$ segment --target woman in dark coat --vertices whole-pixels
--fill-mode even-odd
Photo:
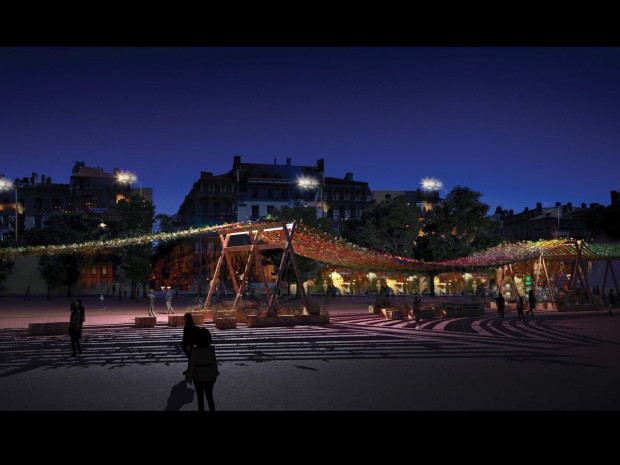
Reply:
[[[71,302],[71,309],[69,331],[72,349],[72,356],[76,356],[78,352],[81,355],[81,349],[79,339],[81,338],[82,326],[82,318],[77,302]]]
[[[206,397],[210,411],[215,411],[215,407],[213,395],[214,384],[219,374],[215,352],[212,344],[212,336],[208,329],[204,328],[198,328],[196,334],[196,345],[192,351],[189,360],[189,366],[186,375],[186,380],[194,383],[197,397],[199,411],[204,411],[204,397]]]

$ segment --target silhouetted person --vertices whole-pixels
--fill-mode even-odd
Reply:
[[[498,292],[498,295],[496,299],[496,304],[498,312],[498,317],[500,318],[504,318],[505,304],[505,300],[501,292]]]
[[[204,411],[204,397],[206,396],[210,411],[215,411],[215,406],[213,396],[213,388],[219,372],[214,348],[211,344],[212,340],[211,334],[207,328],[199,328],[196,332],[196,346],[192,349],[189,360],[189,366],[186,378],[188,381],[193,382],[196,390],[199,411]]]
[[[518,315],[519,322],[520,321],[525,321],[524,310],[524,303],[522,297],[518,295],[516,303],[516,308]]]
[[[102,311],[105,307],[104,302],[104,295],[102,294],[101,293],[99,298],[100,302],[100,308]]]
[[[172,293],[170,289],[169,288],[166,294],[166,305],[168,312],[174,314],[174,311],[172,307]]]
[[[24,300],[30,300],[30,293],[31,295],[30,285],[28,285],[26,290],[26,294],[25,295]]]
[[[609,306],[609,310],[607,313],[607,315],[612,316],[614,316],[613,315],[612,311],[615,305],[615,297],[613,293],[613,289],[610,289],[609,292],[607,300],[607,302]]]
[[[80,311],[79,311],[77,302],[72,302],[70,307],[71,309],[69,331],[72,349],[72,356],[76,356],[78,352],[81,355],[81,349],[79,341],[81,337],[82,328]]]
[[[81,299],[77,299],[77,304],[78,310],[80,313],[81,320],[81,324],[82,326],[85,321],[85,309],[84,307]]]
[[[416,292],[416,296],[414,297],[413,308],[412,313],[416,323],[416,329],[420,329],[420,312],[421,298],[420,294]]]
[[[149,316],[156,316],[154,310],[155,302],[155,298],[154,291],[151,289],[148,294],[147,299],[148,310]]]
[[[533,309],[535,308],[536,302],[536,298],[533,289],[530,289],[528,293],[529,308],[527,314],[532,315],[530,316],[534,317]]]
[[[182,342],[181,340],[181,345],[185,355],[189,361],[190,354],[195,343],[195,335],[198,328],[195,324],[192,316],[189,312],[184,314],[185,324],[184,323]],[[186,370],[183,374],[187,374]]]

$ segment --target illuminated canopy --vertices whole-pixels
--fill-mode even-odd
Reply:
[[[317,260],[324,263],[355,269],[434,273],[490,268],[534,260],[542,256],[546,260],[576,260],[581,243],[581,260],[597,260],[620,259],[620,243],[593,244],[572,239],[544,240],[528,242],[504,243],[482,252],[456,259],[437,262],[426,262],[385,253],[352,244],[298,223],[292,242],[295,254]],[[0,259],[70,253],[93,254],[109,252],[120,247],[182,239],[214,233],[235,232],[235,234],[249,234],[259,228],[262,232],[260,238],[263,243],[270,244],[286,242],[282,223],[266,222],[264,223],[240,223],[190,229],[171,233],[150,234],[138,237],[103,241],[94,241],[78,244],[43,246],[34,246],[0,249]]]

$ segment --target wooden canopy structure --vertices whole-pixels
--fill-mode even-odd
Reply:
[[[222,252],[218,261],[205,304],[205,310],[209,305],[224,261],[226,261],[236,295],[233,307],[237,305],[247,284],[248,275],[253,262],[261,278],[269,303],[269,309],[273,307],[274,297],[269,289],[262,264],[262,250],[284,249],[274,289],[278,289],[286,262],[290,260],[295,270],[297,281],[304,304],[308,303],[299,269],[295,257],[295,253],[325,263],[355,269],[438,274],[447,272],[468,271],[477,269],[502,268],[501,286],[509,271],[514,284],[513,263],[539,261],[534,289],[538,286],[540,271],[544,271],[550,290],[550,295],[553,301],[553,291],[547,268],[547,261],[574,261],[574,268],[571,277],[570,289],[574,289],[577,277],[591,299],[588,280],[583,265],[585,261],[602,260],[607,261],[603,286],[603,293],[609,269],[618,293],[618,287],[611,261],[620,259],[620,244],[590,244],[580,240],[567,239],[530,242],[504,243],[490,249],[465,257],[437,262],[427,262],[385,253],[355,245],[295,222],[288,223],[267,222],[218,228],[218,232],[222,245]],[[232,252],[247,252],[248,256],[240,284],[237,280],[230,256]],[[245,243],[241,245],[230,245],[233,236],[245,236]]]

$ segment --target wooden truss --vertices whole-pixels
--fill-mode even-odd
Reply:
[[[297,222],[293,221],[292,223],[284,223],[280,226],[274,223],[224,229],[218,231],[222,245],[222,251],[217,263],[213,277],[210,284],[207,298],[203,310],[208,310],[214,290],[219,283],[220,270],[225,259],[236,295],[233,305],[233,310],[236,308],[248,283],[248,277],[253,262],[263,283],[268,302],[268,314],[275,314],[274,304],[277,298],[278,290],[286,264],[290,260],[293,266],[304,305],[307,309],[308,305],[307,298],[293,248],[293,239]],[[279,249],[284,250],[276,280],[274,284],[274,293],[270,292],[262,262],[262,250]],[[247,252],[248,256],[240,283],[237,281],[230,254],[236,252]],[[261,234],[267,231],[282,231],[284,242],[261,243]],[[233,246],[229,245],[231,237],[237,235],[245,235],[249,238],[250,244]]]

